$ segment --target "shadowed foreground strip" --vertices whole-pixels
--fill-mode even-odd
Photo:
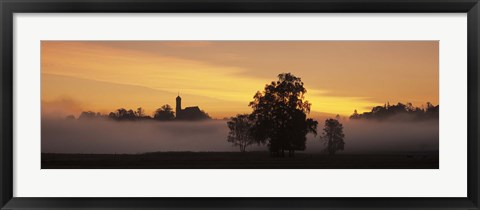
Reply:
[[[236,152],[155,152],[157,153],[134,154],[59,154],[43,153],[41,169],[439,169],[439,163],[438,152],[406,153],[399,153],[384,155],[354,155],[340,154],[332,156],[317,154],[308,154],[300,153],[293,158],[274,158],[269,156],[268,152],[248,152],[244,153]]]

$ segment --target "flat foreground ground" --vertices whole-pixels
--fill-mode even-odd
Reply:
[[[42,153],[41,169],[439,169],[439,163],[438,152],[390,154],[386,155],[367,155],[339,154],[334,156],[330,156],[322,154],[314,154],[296,153],[294,157],[270,157],[268,152],[248,152],[244,153],[236,152],[159,152],[155,153],[135,154],[60,154]]]

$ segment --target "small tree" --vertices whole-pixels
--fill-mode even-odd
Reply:
[[[144,109],[142,107],[138,107],[136,112],[135,113],[138,118],[143,118],[145,115]]]
[[[354,112],[350,117],[350,119],[360,119],[360,115],[358,113],[356,109],[355,108]]]
[[[345,141],[344,143],[343,125],[337,120],[335,119],[327,119],[325,122],[324,128],[323,130],[324,132],[322,137],[327,147],[326,149],[329,155],[333,155],[339,150],[344,150]]]
[[[230,130],[227,139],[227,141],[233,143],[235,147],[239,145],[241,153],[246,151],[246,147],[250,145],[255,143],[255,141],[251,134],[251,128],[253,123],[251,117],[247,114],[241,114],[234,117],[230,118],[230,121],[227,122],[227,125]]]
[[[170,105],[166,104],[161,107],[162,108],[157,109],[154,113],[154,118],[155,120],[168,121],[175,119],[175,118],[174,114],[173,109]]]

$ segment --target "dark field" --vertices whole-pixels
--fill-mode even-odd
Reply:
[[[248,152],[244,153],[236,152],[159,152],[155,153],[135,154],[55,154],[43,153],[41,168],[44,169],[439,169],[439,163],[438,152],[420,153],[402,153],[383,155],[365,155],[339,154],[334,156],[330,156],[321,154],[314,154],[296,153],[294,158],[282,157],[270,157],[268,152]]]

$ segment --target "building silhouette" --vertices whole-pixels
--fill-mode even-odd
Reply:
[[[178,95],[176,98],[176,114],[175,118],[178,120],[198,120],[209,119],[210,117],[197,106],[186,107],[185,109],[182,109],[181,100],[182,100],[180,96]]]

